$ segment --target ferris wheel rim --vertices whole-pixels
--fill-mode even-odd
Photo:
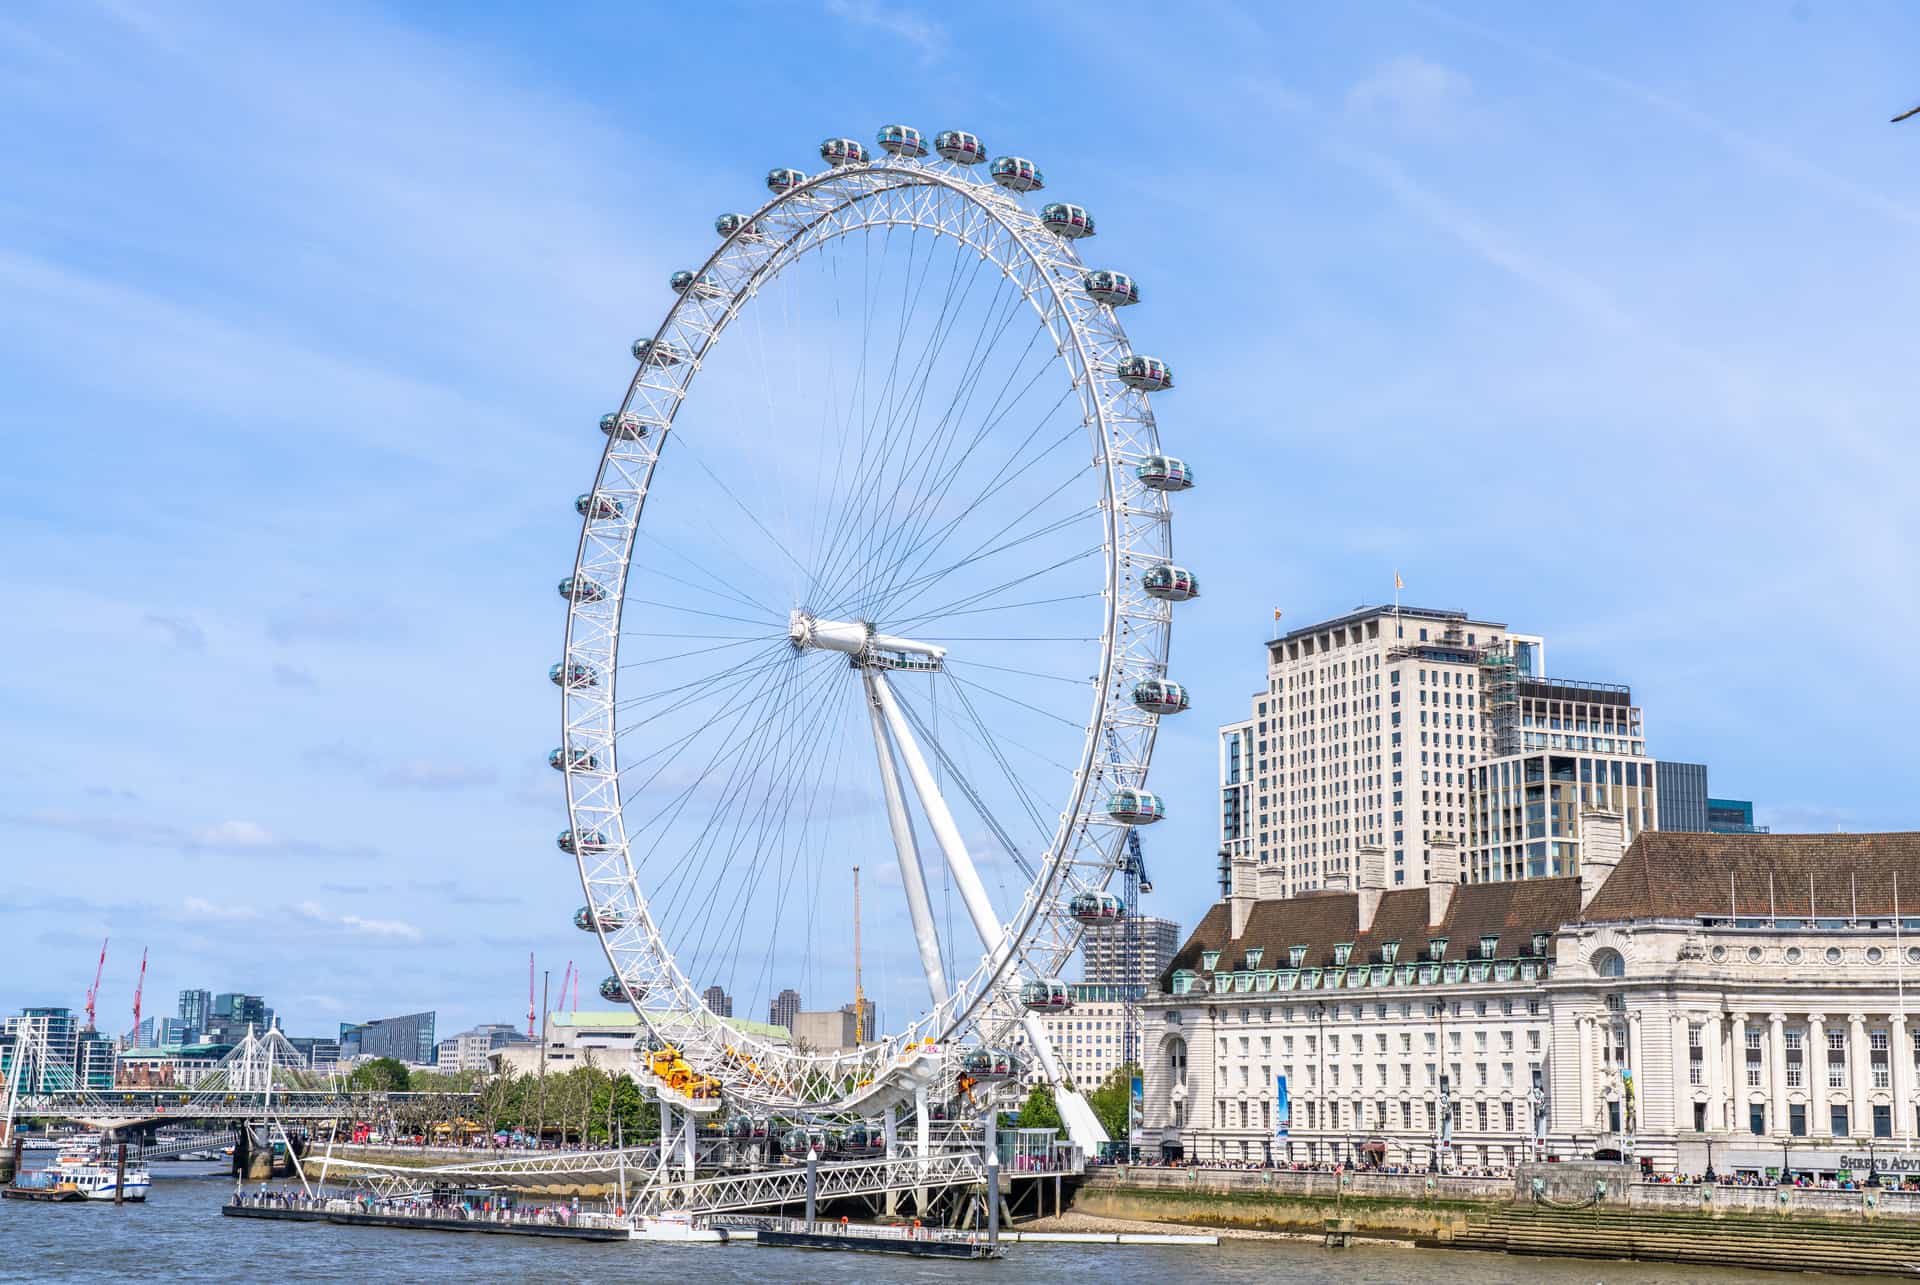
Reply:
[[[945,1006],[936,1006],[900,1032],[845,1054],[788,1054],[833,1077],[845,1069],[881,1068],[931,1034],[942,1045],[970,1031],[1021,967],[1038,921],[1059,915],[1067,886],[1103,889],[1116,871],[1110,861],[1070,870],[1095,827],[1107,824],[1089,806],[1103,742],[1110,738],[1121,675],[1116,646],[1125,577],[1136,558],[1122,514],[1124,457],[1158,453],[1157,425],[1143,396],[1132,432],[1140,449],[1125,452],[1115,425],[1114,396],[1099,396],[1103,375],[1085,317],[1103,310],[1082,307],[1052,264],[1063,261],[1084,277],[1079,257],[1015,202],[952,166],[879,159],[868,165],[831,167],[765,202],[720,244],[692,278],[696,286],[708,281],[731,252],[782,208],[809,208],[815,216],[764,257],[725,302],[698,349],[687,352],[685,377],[670,392],[665,414],[651,417],[652,432],[635,485],[635,506],[619,520],[618,576],[608,585],[613,611],[598,633],[605,647],[590,654],[579,642],[585,602],[571,596],[562,666],[607,658],[605,688],[585,698],[569,683],[562,683],[562,726],[570,835],[587,835],[586,821],[610,820],[613,861],[574,853],[596,933],[633,1007],[657,1039],[682,1040],[687,1032],[667,1019],[691,1020],[705,1008],[655,915],[628,849],[617,749],[618,655],[639,534],[661,452],[709,349],[770,280],[828,242],[824,236],[806,245],[807,232],[837,214],[894,193],[937,188],[985,215],[1045,292],[1051,315],[1028,287],[1024,293],[1046,327],[1056,317],[1068,333],[1078,366],[1057,353],[1082,402],[1084,428],[1097,444],[1104,540],[1101,661],[1070,799],[1024,898],[1001,928],[1012,944],[996,961],[985,949]],[[584,721],[574,713],[583,704],[604,719],[609,769],[595,788],[611,798],[589,810],[571,757]],[[1013,266],[965,235],[927,220],[853,222],[830,236],[845,237],[858,228],[902,225],[962,242],[1018,285]],[[657,1011],[658,991],[636,998],[623,961],[641,950],[651,956],[673,1004]],[[689,288],[669,307],[650,343],[670,345],[684,309],[700,296]],[[1144,784],[1158,720],[1148,718],[1136,732],[1135,785]],[[609,433],[590,494],[598,498],[621,455],[622,439]],[[1148,667],[1164,676],[1170,640],[1170,620],[1154,623]],[[596,522],[587,514],[576,550],[575,578],[602,564],[590,560]],[[642,360],[617,413],[630,414],[655,367]],[[732,1084],[748,1099],[778,1108],[831,1108],[833,1103],[800,1103]],[[777,1051],[753,1034],[730,1032],[729,1039],[771,1056]],[[1162,558],[1171,557],[1170,517],[1163,505],[1158,518]],[[1056,970],[1079,938],[1075,924],[1051,964]],[[1121,350],[1133,352],[1117,320],[1104,310]],[[1126,826],[1118,826],[1107,844],[1116,853],[1125,842]],[[823,191],[840,198],[830,205],[806,204]],[[605,892],[616,886],[631,898],[619,906]],[[630,918],[610,928],[607,909]]]

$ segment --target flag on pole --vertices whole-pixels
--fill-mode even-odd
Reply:
[[[1282,610],[1276,608],[1274,611],[1274,619],[1277,621],[1282,618]]]
[[[1397,592],[1404,589],[1404,583],[1397,569],[1394,574],[1394,586]]]

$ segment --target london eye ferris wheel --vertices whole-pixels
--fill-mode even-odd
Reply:
[[[1036,1016],[1071,1006],[1062,973],[1084,927],[1123,914],[1108,881],[1123,866],[1127,831],[1165,814],[1146,782],[1158,719],[1187,709],[1188,694],[1166,671],[1173,606],[1199,594],[1195,577],[1173,561],[1170,496],[1193,485],[1188,465],[1161,451],[1151,401],[1174,386],[1167,362],[1132,350],[1118,317],[1141,293],[1128,273],[1081,263],[1095,219],[1078,204],[1039,202],[1043,173],[1027,158],[990,155],[975,134],[883,128],[875,154],[849,137],[821,143],[822,170],[772,169],[765,203],[715,220],[718,243],[699,267],[674,273],[664,319],[632,345],[633,373],[608,415],[594,484],[574,502],[582,523],[573,572],[558,587],[568,606],[564,654],[550,675],[563,694],[562,742],[548,760],[564,776],[569,818],[558,845],[575,860],[586,898],[575,924],[598,937],[614,970],[602,987],[742,1108],[772,1114],[869,1115],[947,1077],[1010,1078],[1023,1042],[1047,1079],[1069,1088]],[[849,1048],[821,1047],[711,1015],[702,994],[710,984],[758,1004],[793,984],[851,1000],[854,923],[847,876],[866,869],[866,971],[883,1019]]]

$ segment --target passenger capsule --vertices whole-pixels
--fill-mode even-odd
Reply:
[[[1080,891],[1069,900],[1069,915],[1080,923],[1088,925],[1116,922],[1124,918],[1124,905],[1119,896],[1108,891]]]
[[[1008,1080],[1018,1075],[1020,1068],[1019,1060],[1009,1050],[992,1048],[977,1048],[967,1052],[962,1059],[962,1071],[970,1078],[978,1082],[991,1082]]]
[[[987,159],[987,150],[978,136],[968,131],[956,130],[946,130],[937,135],[934,146],[937,153],[944,159],[950,162],[968,166],[980,163]]]
[[[1106,806],[1107,813],[1112,819],[1131,825],[1147,825],[1163,819],[1165,815],[1164,805],[1158,796],[1148,791],[1124,788],[1115,792],[1109,799]]]
[[[1142,589],[1151,597],[1172,602],[1183,602],[1201,596],[1196,576],[1184,568],[1169,564],[1155,564],[1142,575]]]
[[[583,748],[574,750],[569,754],[561,748],[551,749],[548,759],[549,765],[556,770],[563,771],[571,770],[589,772],[597,770],[598,766],[597,757],[591,752]]]
[[[1166,492],[1176,492],[1190,489],[1194,484],[1194,476],[1191,467],[1181,459],[1162,455],[1152,455],[1140,462],[1134,470],[1136,478],[1148,488]]]
[[[1044,206],[1041,216],[1042,224],[1049,230],[1066,239],[1077,239],[1093,236],[1095,232],[1094,218],[1082,207],[1068,203],[1056,202]]]
[[[1014,192],[1025,193],[1039,190],[1044,187],[1043,175],[1030,159],[1014,156],[1004,156],[993,160],[990,173],[995,183]]]
[[[1165,679],[1154,678],[1144,680],[1134,686],[1132,693],[1133,703],[1143,711],[1159,715],[1175,714],[1186,711],[1189,707],[1189,695],[1181,684]]]
[[[575,832],[570,829],[562,831],[557,837],[556,842],[559,849],[571,855],[603,853],[609,845],[606,837],[602,832],[590,830],[585,832],[576,838]]]
[[[1136,282],[1128,274],[1106,270],[1098,270],[1087,274],[1083,279],[1083,287],[1087,294],[1098,302],[1116,308],[1139,303],[1139,293]]]
[[[726,213],[716,219],[714,225],[716,232],[723,237],[731,237],[744,230],[751,233],[751,220],[748,215],[737,213]]]
[[[765,181],[767,188],[776,196],[783,195],[806,182],[809,176],[805,171],[784,167],[778,167],[768,172]]]
[[[596,686],[598,681],[597,671],[591,666],[581,662],[574,662],[570,664],[557,663],[549,668],[549,679],[557,686],[561,686],[571,689],[577,689]]]
[[[1039,1013],[1053,1013],[1064,1012],[1073,1007],[1073,1001],[1067,985],[1057,977],[1029,979],[1021,985],[1021,1003],[1028,1011]]]
[[[624,1002],[639,1003],[646,999],[649,990],[645,985],[631,986],[616,975],[610,975],[603,980],[598,989],[601,997],[609,1002],[620,1003]]]
[[[668,367],[680,364],[684,359],[681,353],[670,344],[649,339],[638,339],[631,345],[631,352],[635,360],[654,367]]]
[[[576,928],[586,932],[614,932],[625,925],[625,918],[616,911],[603,910],[596,912],[591,906],[584,906],[577,910],[572,922]]]
[[[895,124],[883,127],[876,138],[879,146],[890,154],[913,159],[926,157],[928,150],[921,131],[909,126]]]
[[[684,296],[690,294],[700,298],[715,298],[724,297],[725,293],[722,289],[700,278],[699,274],[689,270],[681,270],[673,273],[669,280],[670,287],[675,294]]]
[[[863,144],[852,138],[829,138],[822,142],[819,150],[823,160],[836,167],[863,164],[868,161],[868,154]]]
[[[575,509],[581,516],[590,520],[612,520],[621,517],[624,512],[624,506],[621,500],[597,492],[578,495],[575,501]]]
[[[625,441],[636,441],[646,437],[646,426],[638,414],[630,412],[605,414],[600,421],[600,430],[610,437]]]
[[[589,603],[602,601],[607,595],[606,590],[598,583],[587,577],[576,578],[571,576],[558,583],[558,591],[561,596],[577,603]]]
[[[1159,359],[1150,356],[1132,355],[1120,362],[1116,370],[1117,377],[1130,387],[1143,392],[1158,392],[1170,390],[1173,386],[1173,377],[1170,367]]]

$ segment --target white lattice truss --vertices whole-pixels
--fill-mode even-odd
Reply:
[[[350,1099],[332,1078],[306,1069],[300,1052],[275,1028],[262,1035],[251,1031],[216,1067],[189,1086],[177,1088],[118,1087],[107,1089],[85,1087],[39,1093],[21,1092],[17,1105],[19,1114],[68,1118],[103,1124],[161,1119],[250,1119],[271,1116],[313,1119],[337,1118],[349,1109]]]
[[[1088,297],[1074,247],[987,179],[944,161],[881,157],[870,164],[827,170],[764,205],[707,260],[652,337],[684,357],[676,364],[641,363],[619,410],[636,414],[648,430],[636,440],[610,435],[593,491],[620,504],[618,516],[584,520],[573,573],[605,588],[603,599],[570,602],[563,665],[588,664],[603,679],[594,686],[563,685],[563,743],[570,757],[564,769],[571,831],[605,835],[605,848],[576,852],[579,872],[607,957],[657,1038],[675,1043],[698,1070],[722,1080],[729,1102],[759,1111],[870,1117],[955,1070],[959,1043],[969,1037],[1004,1044],[1023,1015],[1017,995],[1019,976],[1056,977],[1078,943],[1081,927],[1065,911],[1074,892],[1103,889],[1122,865],[1127,827],[1109,818],[1101,805],[1112,791],[1144,787],[1158,720],[1128,699],[1134,683],[1165,675],[1170,637],[1170,605],[1143,593],[1141,574],[1172,555],[1167,495],[1139,483],[1132,466],[1160,451],[1148,397],[1119,381],[1115,369],[1133,351],[1112,310]],[[997,267],[1022,293],[1050,333],[1078,400],[1100,487],[1105,536],[1104,631],[1082,750],[1050,847],[1033,865],[1034,880],[1004,929],[1008,950],[985,952],[941,1002],[907,1028],[844,1054],[812,1054],[705,1020],[702,998],[673,957],[629,858],[617,762],[615,682],[628,574],[636,562],[636,533],[661,446],[711,347],[766,283],[809,251],[861,229],[898,227],[959,240]],[[928,1042],[942,1063],[929,1073]]]

